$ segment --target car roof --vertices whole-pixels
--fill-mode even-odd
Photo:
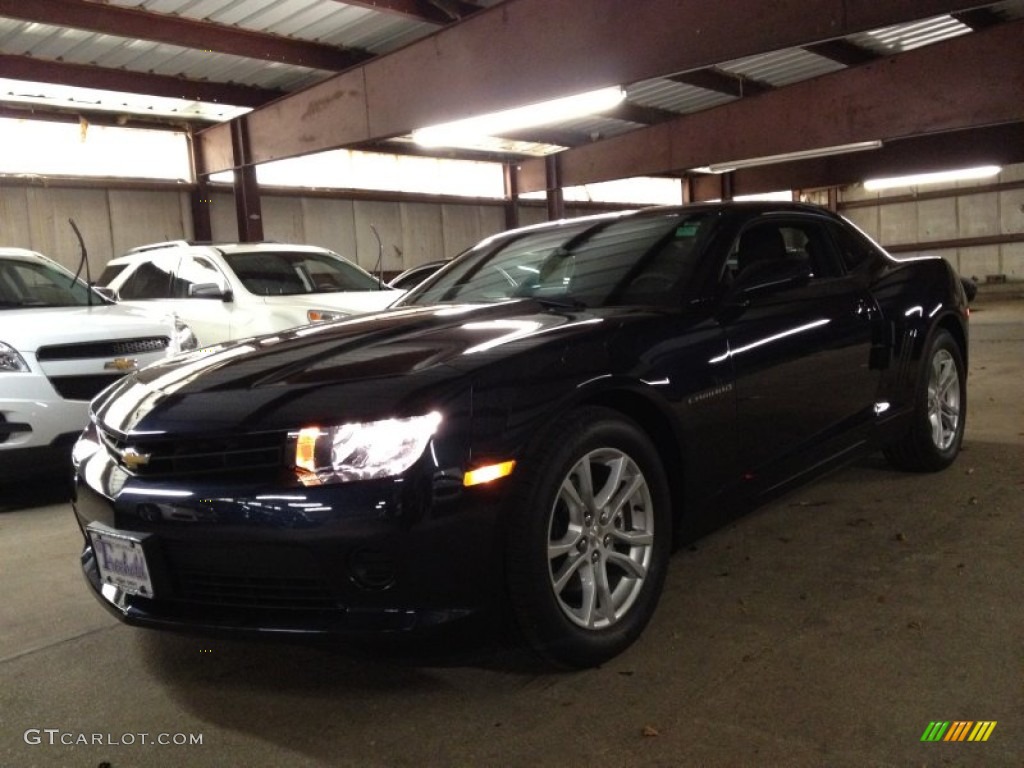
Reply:
[[[112,258],[108,263],[116,265],[148,260],[157,254],[187,249],[200,252],[225,254],[286,251],[316,253],[334,253],[326,248],[303,244],[271,242],[236,243],[228,242],[198,242],[179,240],[138,246],[117,257]]]
[[[27,249],[16,247],[0,247],[0,258],[24,260],[27,261],[43,261],[52,263],[54,261],[37,252]]]
[[[753,216],[780,213],[799,213],[820,215],[836,218],[835,214],[823,207],[815,204],[791,201],[718,201],[716,202],[702,202],[668,206],[652,206],[542,222],[496,233],[480,241],[481,244],[505,239],[527,233],[577,226],[591,222],[596,223],[622,218],[657,216],[676,213],[680,215],[705,212],[734,213],[742,213]]]

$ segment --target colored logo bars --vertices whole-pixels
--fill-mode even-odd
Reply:
[[[920,738],[922,742],[948,741],[952,742],[975,741],[987,741],[998,721],[931,721]]]

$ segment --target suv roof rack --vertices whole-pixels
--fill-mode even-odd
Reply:
[[[172,240],[141,245],[129,249],[126,254],[131,254],[142,253],[154,250],[170,247],[184,247],[196,244],[195,242],[186,240]]]

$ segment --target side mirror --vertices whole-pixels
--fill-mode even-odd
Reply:
[[[230,290],[226,290],[215,283],[197,283],[189,286],[188,291],[189,298],[220,299],[226,302],[233,301],[233,296]]]
[[[110,287],[93,285],[92,287],[95,292],[105,299],[116,303],[118,297],[115,292]]]

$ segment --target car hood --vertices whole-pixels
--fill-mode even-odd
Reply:
[[[39,347],[51,344],[71,344],[105,340],[172,335],[169,320],[158,318],[146,312],[125,306],[106,304],[89,307],[38,307],[0,311],[0,340],[23,352],[35,352]]]
[[[626,310],[567,311],[551,309],[526,299],[498,304],[402,308],[209,348],[151,366],[127,379],[94,404],[99,420],[117,431],[159,431],[173,424],[174,431],[241,430],[291,428],[299,419],[384,418],[403,411],[411,413],[436,404],[445,393],[466,389],[466,374],[495,363],[519,364],[519,356],[544,346],[555,350],[553,360],[571,343],[575,352],[588,342],[600,350],[606,329],[619,324],[611,321]],[[538,364],[532,355],[528,364]]]
[[[329,292],[319,293],[261,297],[264,303],[270,306],[299,307],[305,309],[325,309],[361,313],[381,310],[387,308],[406,292],[390,289],[383,290]]]

